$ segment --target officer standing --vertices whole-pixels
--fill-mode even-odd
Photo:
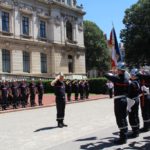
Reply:
[[[128,126],[127,121],[127,101],[126,96],[128,92],[129,81],[130,80],[126,78],[126,70],[125,72],[126,67],[124,62],[119,62],[117,68],[117,75],[111,74],[113,73],[107,73],[105,76],[106,78],[114,83],[114,109],[116,120],[117,125],[120,131],[119,139],[115,140],[114,143],[115,144],[125,144],[127,141]]]
[[[135,69],[132,69],[130,73],[131,77],[131,82],[129,86],[128,92],[128,96],[127,96],[129,99],[134,101],[134,105],[132,107],[130,112],[129,110],[129,122],[131,126],[132,130],[132,134],[128,135],[130,136],[128,137],[135,138],[139,136],[139,102],[140,96],[139,98],[140,92],[140,87],[137,76],[138,72],[138,69],[134,68]]]
[[[74,80],[73,84],[74,84],[75,99],[77,101],[78,100],[79,92],[79,84],[78,80]]]
[[[39,79],[39,81],[37,85],[38,97],[38,101],[39,105],[43,105],[42,100],[43,100],[44,88],[43,84],[41,79]]]
[[[143,128],[140,129],[140,132],[146,132],[150,130],[150,73],[149,71],[145,69],[144,71],[139,74],[138,75],[140,80],[141,86],[141,103],[140,101],[142,115],[143,121]]]
[[[71,101],[71,97],[72,89],[72,84],[70,80],[68,80],[66,81],[66,85],[67,99],[69,101]]]
[[[89,94],[90,88],[88,80],[85,80],[84,84],[85,94],[85,98],[88,99],[89,98]]]
[[[7,106],[8,92],[8,88],[6,84],[5,85],[5,80],[2,81],[1,90],[1,102],[2,110],[6,110]]]
[[[35,106],[35,100],[36,90],[36,86],[34,82],[34,79],[32,79],[30,85],[29,83],[30,96],[30,101],[31,107]]]
[[[25,108],[26,106],[27,90],[27,86],[24,79],[23,78],[19,87],[20,91],[19,93],[20,93],[21,102],[22,108]]]
[[[18,96],[19,95],[18,90],[18,86],[16,80],[13,80],[11,88],[12,95],[12,99],[13,107],[15,110],[17,108]]]
[[[57,119],[56,119],[58,123],[58,127],[60,128],[64,127],[68,127],[66,126],[68,125],[64,124],[63,120],[64,122],[65,112],[65,107],[66,103],[65,96],[65,89],[64,76],[62,72],[56,77],[56,79],[51,82],[51,86],[54,86],[55,90],[56,101],[57,115]]]
[[[79,83],[79,87],[80,99],[83,100],[85,95],[85,91],[84,88],[85,88],[83,80],[82,79]]]

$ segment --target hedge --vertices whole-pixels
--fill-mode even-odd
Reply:
[[[101,94],[105,94],[107,92],[107,88],[106,85],[107,79],[102,77],[103,78],[96,78],[88,79],[90,86],[90,93]],[[45,92],[46,93],[54,93],[54,89],[50,84],[52,80],[48,80],[50,81],[43,81]]]

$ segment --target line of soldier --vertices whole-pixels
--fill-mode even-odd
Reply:
[[[150,70],[146,69],[142,69],[141,72],[138,68],[133,68],[130,73],[130,75],[126,70],[126,66],[124,62],[119,62],[117,68],[117,72],[113,71],[113,73],[107,73],[105,76],[106,78],[114,83],[114,111],[116,119],[116,122],[120,132],[119,133],[119,138],[116,140],[114,140],[114,144],[124,144],[126,143],[128,138],[134,138],[138,137],[140,132],[146,132],[150,131]],[[140,104],[143,122],[143,126],[144,127],[140,128],[139,113],[139,106]],[[129,118],[129,123],[132,129],[132,133],[130,134],[129,135],[128,130],[127,115]]]
[[[80,99],[81,100],[90,98],[89,97],[90,88],[88,80],[66,80],[65,83],[67,96],[67,100],[70,101],[71,101],[71,96],[73,92],[74,94],[74,98],[76,101]]]
[[[38,103],[39,105],[43,105],[42,102],[44,91],[44,87],[42,82],[40,78],[39,81],[36,85],[33,78],[30,83],[29,81],[28,83],[23,79],[20,81],[14,80],[12,81],[2,80],[0,84],[0,105],[2,109],[2,110],[6,110],[11,104],[15,110],[16,109],[21,106],[23,108],[24,108],[29,104],[28,99],[30,99],[30,103],[31,107],[33,107],[38,104],[35,103],[35,97],[38,92]]]

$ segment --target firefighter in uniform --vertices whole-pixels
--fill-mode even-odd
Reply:
[[[116,119],[116,122],[118,127],[120,131],[120,134],[119,139],[115,140],[114,143],[115,144],[125,144],[127,141],[128,126],[127,121],[127,100],[126,96],[128,92],[129,80],[126,76],[126,70],[125,72],[126,67],[124,62],[119,62],[117,68],[117,75],[115,75],[111,73],[107,73],[105,76],[106,78],[114,83],[114,111]]]
[[[32,79],[30,85],[29,83],[30,96],[30,101],[31,107],[34,107],[35,105],[35,100],[36,90],[36,86],[34,82],[34,79]]]
[[[66,85],[67,99],[69,101],[71,101],[71,97],[72,89],[72,84],[70,80],[68,80],[66,81]]]
[[[6,110],[7,106],[8,93],[8,89],[5,83],[5,80],[2,81],[1,90],[1,102],[2,110]]]
[[[78,80],[74,80],[73,82],[74,86],[75,100],[78,101],[79,91],[79,84]]]
[[[85,98],[88,99],[89,98],[89,94],[90,88],[88,80],[85,80],[84,84],[85,88]]]
[[[141,100],[140,102],[142,115],[143,121],[143,128],[140,129],[140,132],[146,132],[150,130],[150,72],[147,70],[145,70],[138,75],[140,80],[141,86]]]
[[[59,128],[66,127],[68,126],[65,124],[64,125],[65,110],[66,101],[65,98],[65,89],[64,76],[62,72],[55,78],[56,79],[51,82],[51,86],[54,86],[55,90],[56,102],[57,115],[57,119],[56,119],[58,123],[58,126]]]
[[[80,99],[83,100],[85,96],[85,86],[83,81],[82,79],[79,83],[79,87]]]
[[[37,85],[38,99],[38,101],[39,105],[43,105],[42,100],[43,100],[44,88],[43,84],[41,79],[39,79],[39,81]]]
[[[17,108],[18,96],[19,95],[18,90],[18,86],[16,80],[13,80],[11,88],[12,98],[13,108],[16,109]]]
[[[139,98],[140,92],[140,87],[137,76],[138,72],[138,69],[134,68],[135,69],[132,69],[130,73],[131,77],[130,83],[128,91],[127,99],[133,100],[134,103],[129,112],[129,122],[131,126],[132,130],[132,133],[129,135],[128,136],[132,138],[135,138],[139,136],[139,122],[140,124],[139,119],[139,102],[140,96]]]

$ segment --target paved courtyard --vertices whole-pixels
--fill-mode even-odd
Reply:
[[[99,150],[104,149],[111,150],[115,149],[116,150],[126,149],[130,150],[133,149],[138,149],[149,150],[150,146],[150,137],[149,132],[147,133],[140,134],[140,137],[133,139],[129,139],[127,144],[120,146],[114,146],[112,140],[118,136],[113,110],[113,99],[103,99],[99,100],[93,101],[88,101],[80,103],[68,104],[66,107],[66,116],[65,123],[68,124],[68,127],[61,128],[57,128],[56,117],[56,107],[49,107],[15,112],[0,114],[0,149],[3,150],[81,150]]]

